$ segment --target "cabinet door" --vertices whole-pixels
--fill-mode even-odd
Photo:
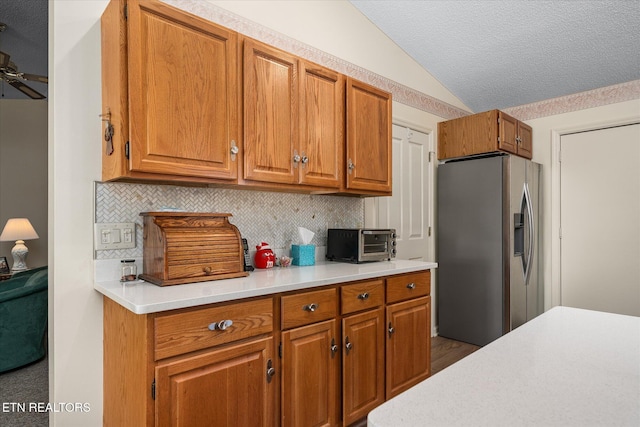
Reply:
[[[130,128],[130,170],[163,174],[213,178],[236,179],[237,165],[231,151],[238,138],[237,33],[156,1],[128,0],[128,69]]]
[[[347,77],[347,145],[346,186],[348,190],[361,190],[387,194],[391,192],[392,161],[391,147],[391,119],[392,103],[390,94],[374,87]]]
[[[297,81],[298,61],[295,56],[250,39],[245,39],[243,72],[244,80],[244,179],[280,183],[295,183],[293,156],[298,134],[298,113],[297,109],[298,91]]]
[[[518,150],[518,154],[523,157],[530,159],[532,158],[532,128],[524,123],[518,121],[518,135],[519,141]]]
[[[385,398],[384,393],[384,310],[380,308],[347,317],[342,320],[343,334],[343,415],[344,425],[348,425],[364,417],[373,409],[384,402]]]
[[[158,426],[182,426],[186,427],[209,426],[273,426],[275,405],[275,379],[267,373],[269,363],[273,361],[273,342],[271,337],[255,340],[196,355],[181,358],[156,366],[156,420]]]
[[[293,329],[282,333],[282,426],[332,426],[337,425],[338,382],[339,362],[340,358],[337,350],[336,319]]]
[[[304,184],[327,187],[339,188],[342,179],[344,141],[344,95],[344,78],[341,74],[314,64],[300,61],[300,137],[298,150],[301,160],[296,166],[299,171],[299,183]]]
[[[517,127],[518,121],[514,118],[502,112],[499,112],[499,132],[498,149],[515,154],[517,154]]]
[[[386,372],[386,398],[389,399],[430,376],[430,353],[431,307],[430,296],[391,305],[387,307],[387,349]]]

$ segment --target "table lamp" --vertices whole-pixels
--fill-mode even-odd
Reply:
[[[30,222],[27,218],[10,218],[7,222],[0,236],[0,241],[15,241],[15,245],[11,252],[14,261],[12,269],[12,272],[23,271],[28,269],[26,263],[26,258],[28,254],[28,248],[24,245],[24,240],[38,239],[39,237]]]

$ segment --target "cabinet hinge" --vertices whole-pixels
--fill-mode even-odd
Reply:
[[[155,377],[154,379],[151,386],[151,395],[153,400],[157,399],[156,398],[156,382]]]
[[[280,342],[278,348],[278,354],[280,359],[282,359],[283,355],[282,350],[283,352],[282,347],[282,342]]]
[[[128,140],[125,144],[125,155],[126,159],[129,159],[130,157],[130,143]]]

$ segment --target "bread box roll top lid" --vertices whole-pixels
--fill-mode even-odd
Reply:
[[[144,212],[140,214],[143,218],[143,266],[144,272],[140,277],[145,280],[162,286],[245,276],[243,252],[240,233],[236,226],[229,222],[230,213],[168,212]]]

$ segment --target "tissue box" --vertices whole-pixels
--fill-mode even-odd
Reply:
[[[295,265],[302,266],[315,265],[315,245],[292,245],[291,250],[291,256],[293,259],[292,264]]]

